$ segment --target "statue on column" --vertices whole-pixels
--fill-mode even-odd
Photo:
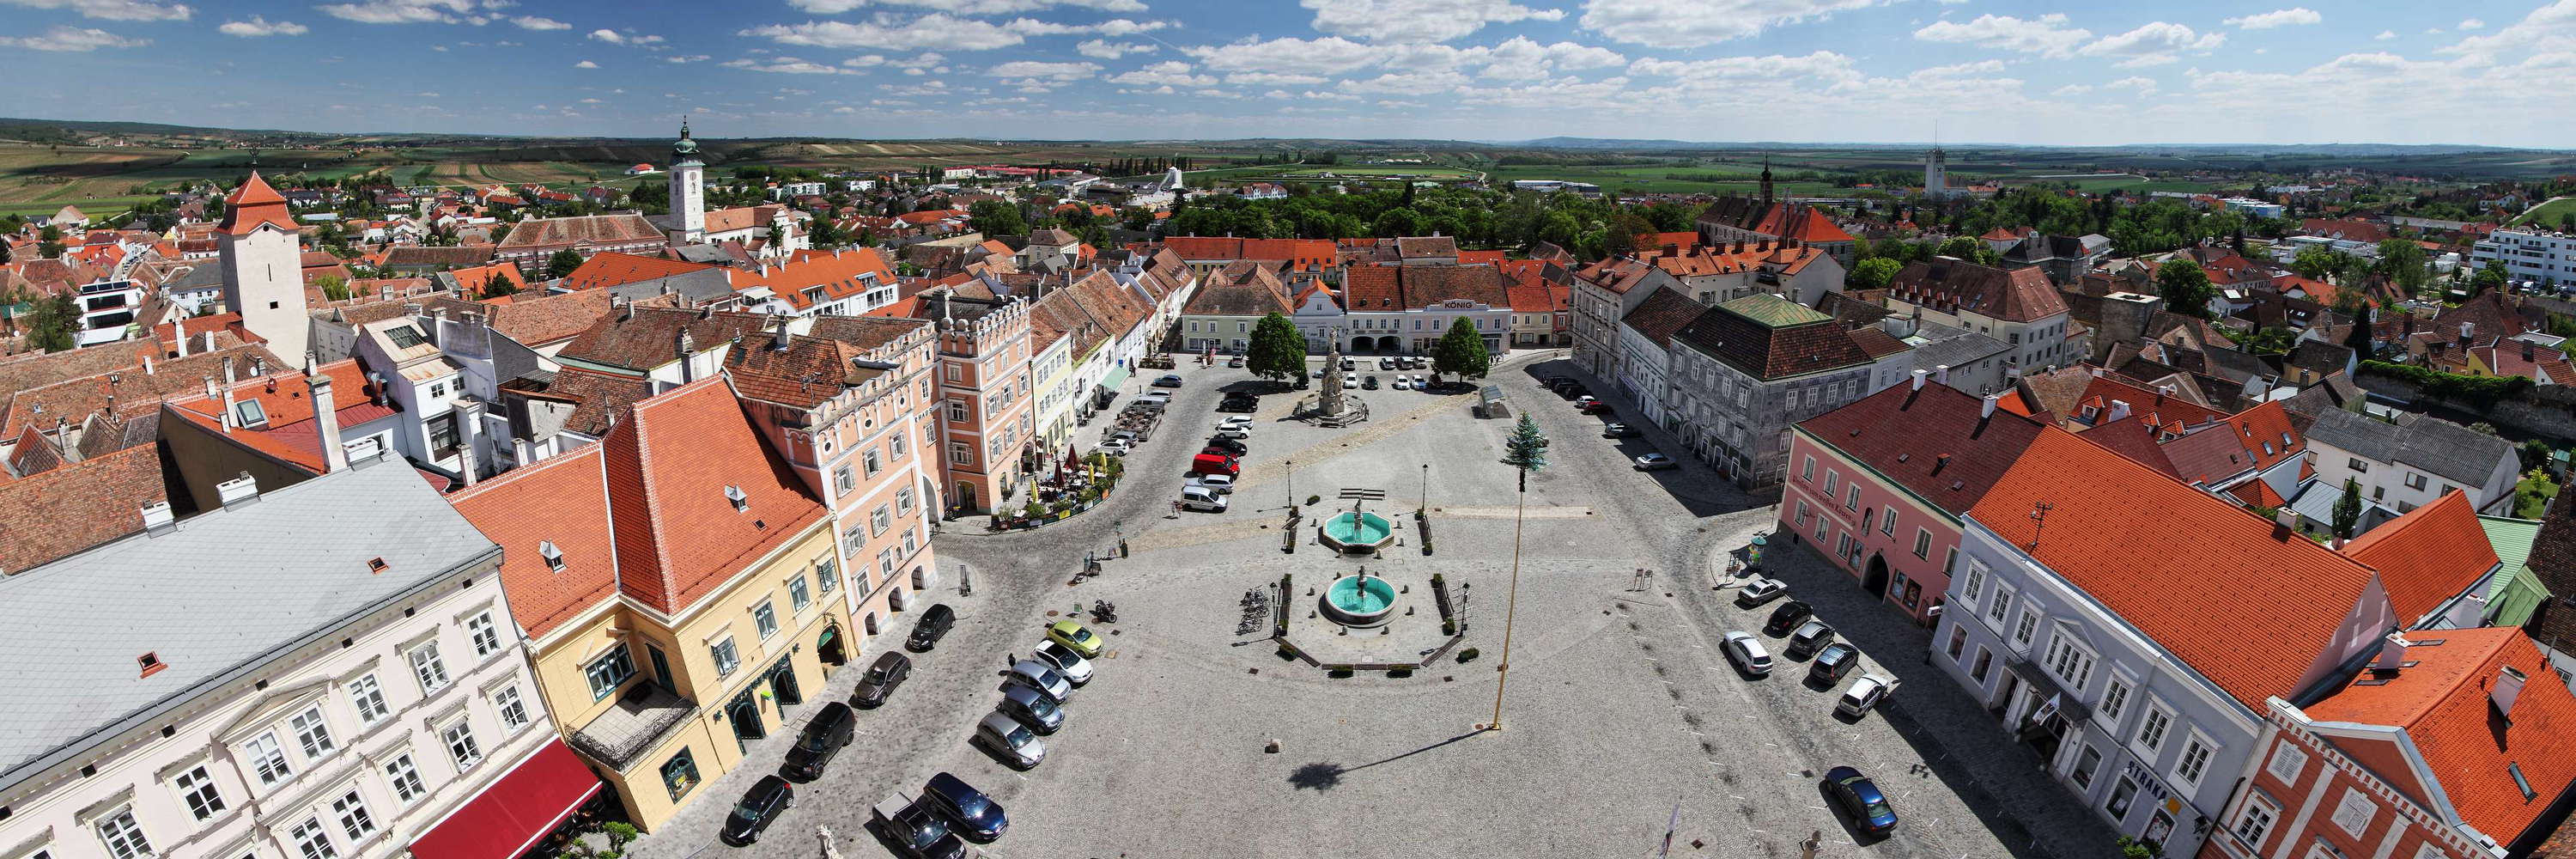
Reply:
[[[1340,340],[1339,328],[1334,328],[1331,332],[1326,364],[1324,370],[1318,405],[1319,415],[1329,418],[1340,415],[1343,405]]]

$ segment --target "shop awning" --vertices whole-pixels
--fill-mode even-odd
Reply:
[[[1115,390],[1131,375],[1128,367],[1120,366],[1110,370],[1098,384],[1105,390]]]
[[[416,859],[515,859],[562,823],[605,786],[560,739],[551,740],[411,844],[410,850]]]

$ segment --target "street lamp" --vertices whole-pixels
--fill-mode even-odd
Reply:
[[[1294,510],[1296,506],[1293,491],[1293,459],[1287,459],[1285,465],[1287,470],[1286,475],[1287,503],[1289,509]]]
[[[1499,672],[1493,718],[1489,725],[1489,730],[1500,730],[1502,726],[1502,707],[1510,660],[1513,626],[1516,615],[1517,579],[1520,561],[1522,526],[1526,503],[1528,464],[1521,464],[1517,469],[1519,476],[1515,520],[1515,533],[1512,564],[1507,593],[1506,626]]]
[[[1429,465],[1426,461],[1422,466],[1421,497],[1421,501],[1418,506],[1418,510],[1427,512],[1427,477]]]

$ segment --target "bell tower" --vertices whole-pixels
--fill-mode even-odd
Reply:
[[[246,330],[266,340],[269,351],[280,356],[305,354],[309,350],[310,322],[302,275],[299,235],[285,200],[255,172],[227,198],[225,216],[218,228],[222,299],[226,309],[240,314]]]
[[[671,213],[668,231],[673,243],[692,244],[704,241],[705,233],[703,171],[705,165],[684,117],[678,141],[673,144],[669,180],[668,201]]]

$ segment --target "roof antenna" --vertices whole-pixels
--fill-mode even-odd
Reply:
[[[2036,502],[2033,509],[2028,515],[2035,523],[2033,538],[2025,548],[2034,551],[2039,544],[2041,534],[2044,532],[2045,519],[2048,513],[2054,509],[2052,504],[2045,501]]]

